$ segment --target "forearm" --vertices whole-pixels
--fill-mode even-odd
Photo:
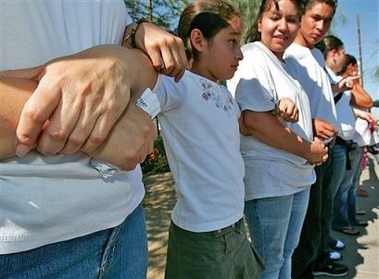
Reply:
[[[145,158],[137,154],[148,154],[151,150],[156,134],[156,130],[148,114],[143,111],[133,104],[136,99],[141,95],[146,88],[153,88],[156,82],[157,77],[157,73],[151,65],[151,61],[141,51],[135,50],[131,50],[134,54],[133,63],[135,63],[135,72],[137,73],[131,84],[131,89],[130,94],[131,96],[129,104],[124,112],[118,120],[104,143],[92,152],[87,154],[99,160],[105,161],[125,170],[130,170],[135,168],[136,164],[142,162]]]
[[[0,159],[2,159],[15,156],[15,133],[18,122],[23,106],[37,86],[37,82],[30,80],[6,77],[0,76],[0,124],[1,122],[0,131]]]
[[[352,105],[359,108],[365,109],[369,109],[373,106],[373,102],[371,97],[367,91],[358,83],[357,83],[351,91],[352,95],[351,96],[351,105]]]
[[[301,137],[294,133],[288,128],[283,125],[275,116],[268,112],[259,112],[244,111],[244,122],[248,129],[251,134],[258,139],[268,145],[273,147],[290,153],[308,160],[311,147],[311,143],[305,140]]]
[[[140,96],[146,88],[153,89],[156,83],[158,75],[157,71],[152,67],[151,61],[148,56],[141,51],[134,49],[130,50],[132,57],[133,63],[133,67],[134,75],[131,81],[131,99],[135,99],[134,100]]]

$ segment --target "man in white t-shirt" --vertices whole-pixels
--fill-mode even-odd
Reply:
[[[300,30],[293,44],[285,52],[285,57],[299,63],[299,69],[304,68],[296,73],[292,73],[293,77],[298,80],[307,94],[310,101],[314,132],[316,136],[325,141],[336,136],[339,129],[336,117],[336,111],[333,99],[333,94],[330,81],[324,69],[325,63],[322,53],[314,47],[325,36],[329,29],[337,7],[336,0],[309,0],[302,14]],[[328,239],[328,224],[331,219],[332,197],[330,182],[332,170],[331,165],[331,152],[329,152],[330,158],[320,166],[315,167],[317,181],[312,185],[307,214],[303,226],[299,243],[292,257],[292,278],[297,279],[311,278],[318,275],[343,276],[348,273],[348,267],[330,260],[330,255]]]
[[[123,1],[70,1],[66,2],[46,1],[0,1],[0,16],[1,20],[0,70],[6,70],[44,65],[31,70],[1,71],[0,112],[1,125],[0,136],[0,278],[145,278],[147,266],[147,243],[143,209],[141,204],[144,194],[141,171],[138,165],[150,150],[155,134],[150,116],[129,102],[135,99],[147,87],[151,87],[155,84],[156,73],[148,57],[137,50],[128,49],[120,46],[126,26],[131,23]],[[164,73],[181,78],[186,64],[182,41],[147,22],[139,25],[130,25],[126,30],[126,39],[135,47],[139,47],[149,54],[154,66]],[[13,146],[17,134],[18,147]],[[147,39],[151,44],[145,46]]]

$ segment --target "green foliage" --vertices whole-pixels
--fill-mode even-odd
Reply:
[[[239,11],[245,25],[245,35],[242,40],[242,42],[244,42],[246,37],[246,34],[254,23],[255,23],[255,19],[259,9],[260,3],[260,1],[242,0],[231,0],[227,1],[229,2],[236,7]]]
[[[149,175],[157,173],[166,172],[170,171],[167,159],[162,137],[159,135],[155,141],[154,144],[153,152],[147,156],[145,160],[141,165],[144,175]]]
[[[376,100],[373,102],[373,106],[379,108],[379,100]]]
[[[179,18],[182,11],[191,1],[189,0],[147,0],[143,1],[139,0],[124,0],[124,1],[133,20],[137,20],[143,18],[147,19],[155,23],[160,26],[174,31],[176,27]]]

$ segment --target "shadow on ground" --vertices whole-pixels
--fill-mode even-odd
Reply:
[[[343,258],[340,262],[349,266],[349,274],[342,278],[349,279],[379,279],[379,273],[378,269],[379,247],[378,219],[379,211],[379,189],[378,166],[371,155],[368,162],[368,167],[364,172],[361,178],[361,182],[365,190],[367,190],[369,196],[366,198],[359,197],[357,202],[360,209],[364,209],[367,213],[361,217],[369,221],[369,227],[356,227],[361,233],[357,236],[350,236],[337,232],[333,231],[333,235],[337,238],[343,241],[346,245],[346,249],[341,251]],[[168,229],[170,222],[170,215],[176,199],[173,180],[170,172],[152,175],[144,179],[146,187],[146,196],[144,200],[149,244],[149,265],[147,279],[164,279],[164,273],[166,254]],[[316,279],[327,279],[332,277],[325,277],[321,276]]]
[[[174,189],[174,183],[170,172],[157,174],[145,178],[144,180],[146,191],[146,195],[143,203],[145,208],[147,229],[149,245],[149,258],[148,279],[159,279],[163,278],[166,255],[168,230],[170,222],[171,211],[176,200],[176,195]]]
[[[367,213],[359,218],[368,221],[369,225],[368,227],[354,227],[360,231],[360,234],[356,236],[351,236],[338,232],[333,231],[333,236],[342,241],[346,244],[346,248],[341,251],[343,258],[339,262],[349,266],[349,271],[348,275],[342,278],[349,279],[378,279],[378,259],[379,255],[378,240],[379,237],[378,232],[379,196],[379,180],[376,170],[378,168],[373,157],[369,156],[368,161],[368,167],[365,171],[366,173],[361,178],[361,183],[363,187],[368,193],[368,197],[357,197],[357,206],[361,209],[365,210]],[[326,279],[332,277],[321,276],[316,279]]]

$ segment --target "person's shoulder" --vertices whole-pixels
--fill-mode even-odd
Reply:
[[[259,42],[252,42],[250,43],[249,43],[242,45],[241,50],[243,52],[244,56],[247,55],[253,55],[258,53],[261,52],[261,48],[259,46]]]
[[[293,57],[294,59],[298,59],[300,60],[304,58],[310,54],[310,52],[309,48],[306,47],[294,42],[287,48],[284,54],[284,58],[286,59],[288,57]]]
[[[252,42],[254,43],[249,43],[242,46],[241,49],[242,52],[244,57],[240,62],[239,64],[238,71],[240,71],[243,69],[250,69],[259,67],[265,64],[265,55],[263,49],[259,46],[258,42]]]

